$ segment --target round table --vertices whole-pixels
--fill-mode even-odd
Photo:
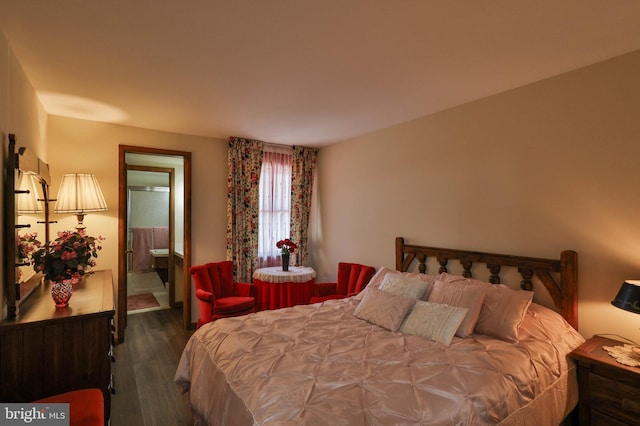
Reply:
[[[290,266],[288,271],[283,271],[281,266],[256,269],[253,275],[253,280],[256,287],[257,310],[276,309],[293,306],[301,304],[308,304],[312,294],[316,273],[313,268],[309,267],[295,266]]]

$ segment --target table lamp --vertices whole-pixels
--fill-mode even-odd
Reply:
[[[60,185],[54,210],[55,213],[72,213],[76,214],[78,221],[76,229],[80,231],[86,228],[83,222],[85,213],[91,212],[106,211],[107,206],[99,184],[95,175],[91,174],[65,174]]]
[[[640,314],[640,280],[625,280],[611,304],[616,307],[633,313]],[[603,346],[603,349],[616,359],[617,362],[622,364],[636,367],[640,366],[640,346],[626,344],[622,346],[612,346],[614,347]]]
[[[614,306],[640,315],[640,280],[625,280],[614,300],[610,303]]]

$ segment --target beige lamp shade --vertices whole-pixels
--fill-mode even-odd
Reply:
[[[40,197],[40,193],[38,188],[40,184],[39,178],[34,174],[21,171],[19,175],[16,196],[16,205],[18,214],[35,214],[42,213],[43,207],[39,201]]]
[[[107,206],[99,184],[95,175],[91,174],[81,174],[65,174],[60,185],[54,210],[55,213],[75,213],[78,217],[78,223],[77,229],[85,229],[82,223],[85,213],[90,212],[107,211]]]

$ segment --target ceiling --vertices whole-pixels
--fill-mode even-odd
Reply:
[[[321,146],[354,137],[640,49],[640,1],[629,0],[227,0],[0,0],[0,27],[48,113],[180,133],[219,138],[238,136],[291,145]]]

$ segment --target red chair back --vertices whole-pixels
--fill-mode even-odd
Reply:
[[[216,298],[230,297],[234,295],[233,274],[234,270],[232,261],[224,261],[220,262],[213,262],[202,265],[193,266],[190,271],[193,278],[196,289],[199,287],[206,291],[213,293]]]
[[[338,265],[338,270],[336,292],[338,294],[356,294],[363,290],[375,273],[375,267],[352,263],[340,262]]]

